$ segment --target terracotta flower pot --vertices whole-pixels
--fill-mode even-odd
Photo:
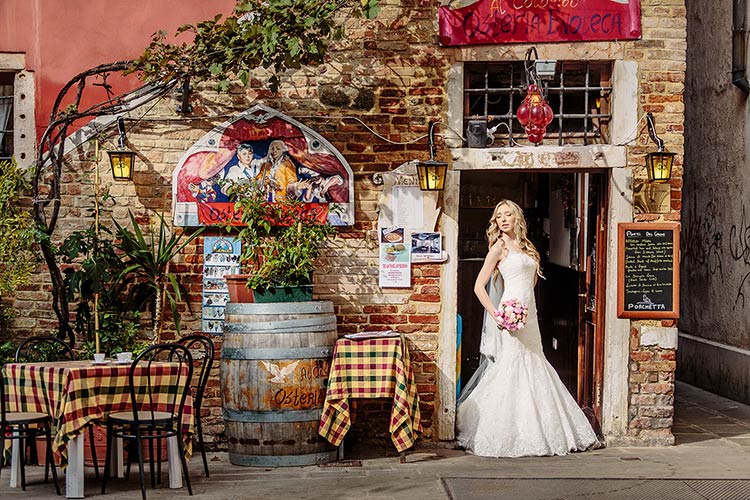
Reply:
[[[37,436],[35,442],[36,449],[37,455],[37,462],[40,466],[44,466],[46,463],[46,442],[44,436]],[[61,458],[59,452],[53,451],[53,456],[55,464],[59,466]]]
[[[99,467],[103,467],[106,459],[106,428],[100,425],[93,424],[94,434],[94,447]],[[84,465],[88,467],[93,467],[94,465],[90,442],[90,433],[88,430],[84,430]]]
[[[246,274],[235,274],[233,275],[225,275],[224,278],[226,280],[228,289],[230,302],[235,303],[254,303],[254,292],[247,287],[247,281],[250,275]]]

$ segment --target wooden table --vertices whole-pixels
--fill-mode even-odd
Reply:
[[[335,446],[340,445],[351,424],[349,398],[388,398],[393,400],[389,427],[394,445],[399,452],[403,452],[412,446],[422,428],[418,394],[411,369],[407,345],[402,337],[384,337],[359,340],[339,339],[336,344],[329,375],[328,386],[318,433]]]
[[[128,374],[131,364],[95,364],[90,361],[68,361],[70,362],[14,363],[6,364],[3,370],[9,411],[32,411],[48,413],[52,416],[53,451],[60,451],[62,467],[66,468],[66,498],[84,498],[84,482],[83,433],[87,425],[103,421],[107,414],[131,409]],[[168,390],[177,381],[178,365],[170,363],[154,363],[148,372],[146,366],[138,367],[134,380],[137,387],[141,379],[145,387],[146,374],[156,381],[157,400],[164,405],[168,400]],[[176,438],[169,438],[169,458],[170,488],[181,488],[182,480]],[[183,416],[183,431],[186,441],[185,449],[189,456],[191,450],[191,436],[193,429],[193,415],[192,396],[188,393]],[[10,487],[18,487],[20,479],[18,440],[13,440],[13,446]],[[122,474],[122,442],[114,452],[116,473]]]

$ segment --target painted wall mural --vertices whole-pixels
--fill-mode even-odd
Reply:
[[[270,202],[286,199],[295,199],[304,202],[307,209],[324,214],[329,224],[337,226],[352,225],[354,221],[353,196],[353,175],[350,167],[342,155],[322,136],[293,119],[264,105],[257,105],[216,127],[193,145],[183,156],[173,174],[173,194],[174,224],[180,226],[195,226],[234,223],[240,219],[233,202],[225,192],[228,182],[252,182],[262,189]]]

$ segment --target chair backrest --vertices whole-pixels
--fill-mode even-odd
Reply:
[[[181,423],[185,400],[190,390],[190,383],[192,379],[193,365],[192,358],[188,349],[183,345],[176,343],[168,343],[151,346],[136,357],[131,364],[129,375],[129,386],[135,425],[139,424],[138,412],[149,414],[153,420],[155,411],[171,413],[171,419]],[[163,365],[169,362],[172,366]]]
[[[76,360],[75,355],[71,347],[61,339],[50,336],[35,336],[27,339],[22,342],[17,349],[14,358],[14,362],[41,362],[71,360]]]
[[[215,350],[213,342],[209,337],[203,335],[195,334],[182,337],[176,342],[185,346],[190,352],[194,363],[199,362],[200,368],[195,375],[194,380],[196,387],[194,398],[194,406],[196,409],[196,415],[199,417],[197,412],[202,406],[203,397],[214,359]]]

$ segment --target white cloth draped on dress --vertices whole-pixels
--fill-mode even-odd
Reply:
[[[533,289],[537,263],[525,253],[511,251],[498,266],[504,286],[499,287],[491,279],[490,294],[493,304],[513,297],[529,305],[526,327],[514,332],[498,329],[490,313],[486,312],[480,349],[482,356],[480,368],[461,394],[457,415],[458,441],[466,449],[477,455],[499,457],[562,455],[575,450],[585,450],[598,442],[589,422],[543,353]]]

